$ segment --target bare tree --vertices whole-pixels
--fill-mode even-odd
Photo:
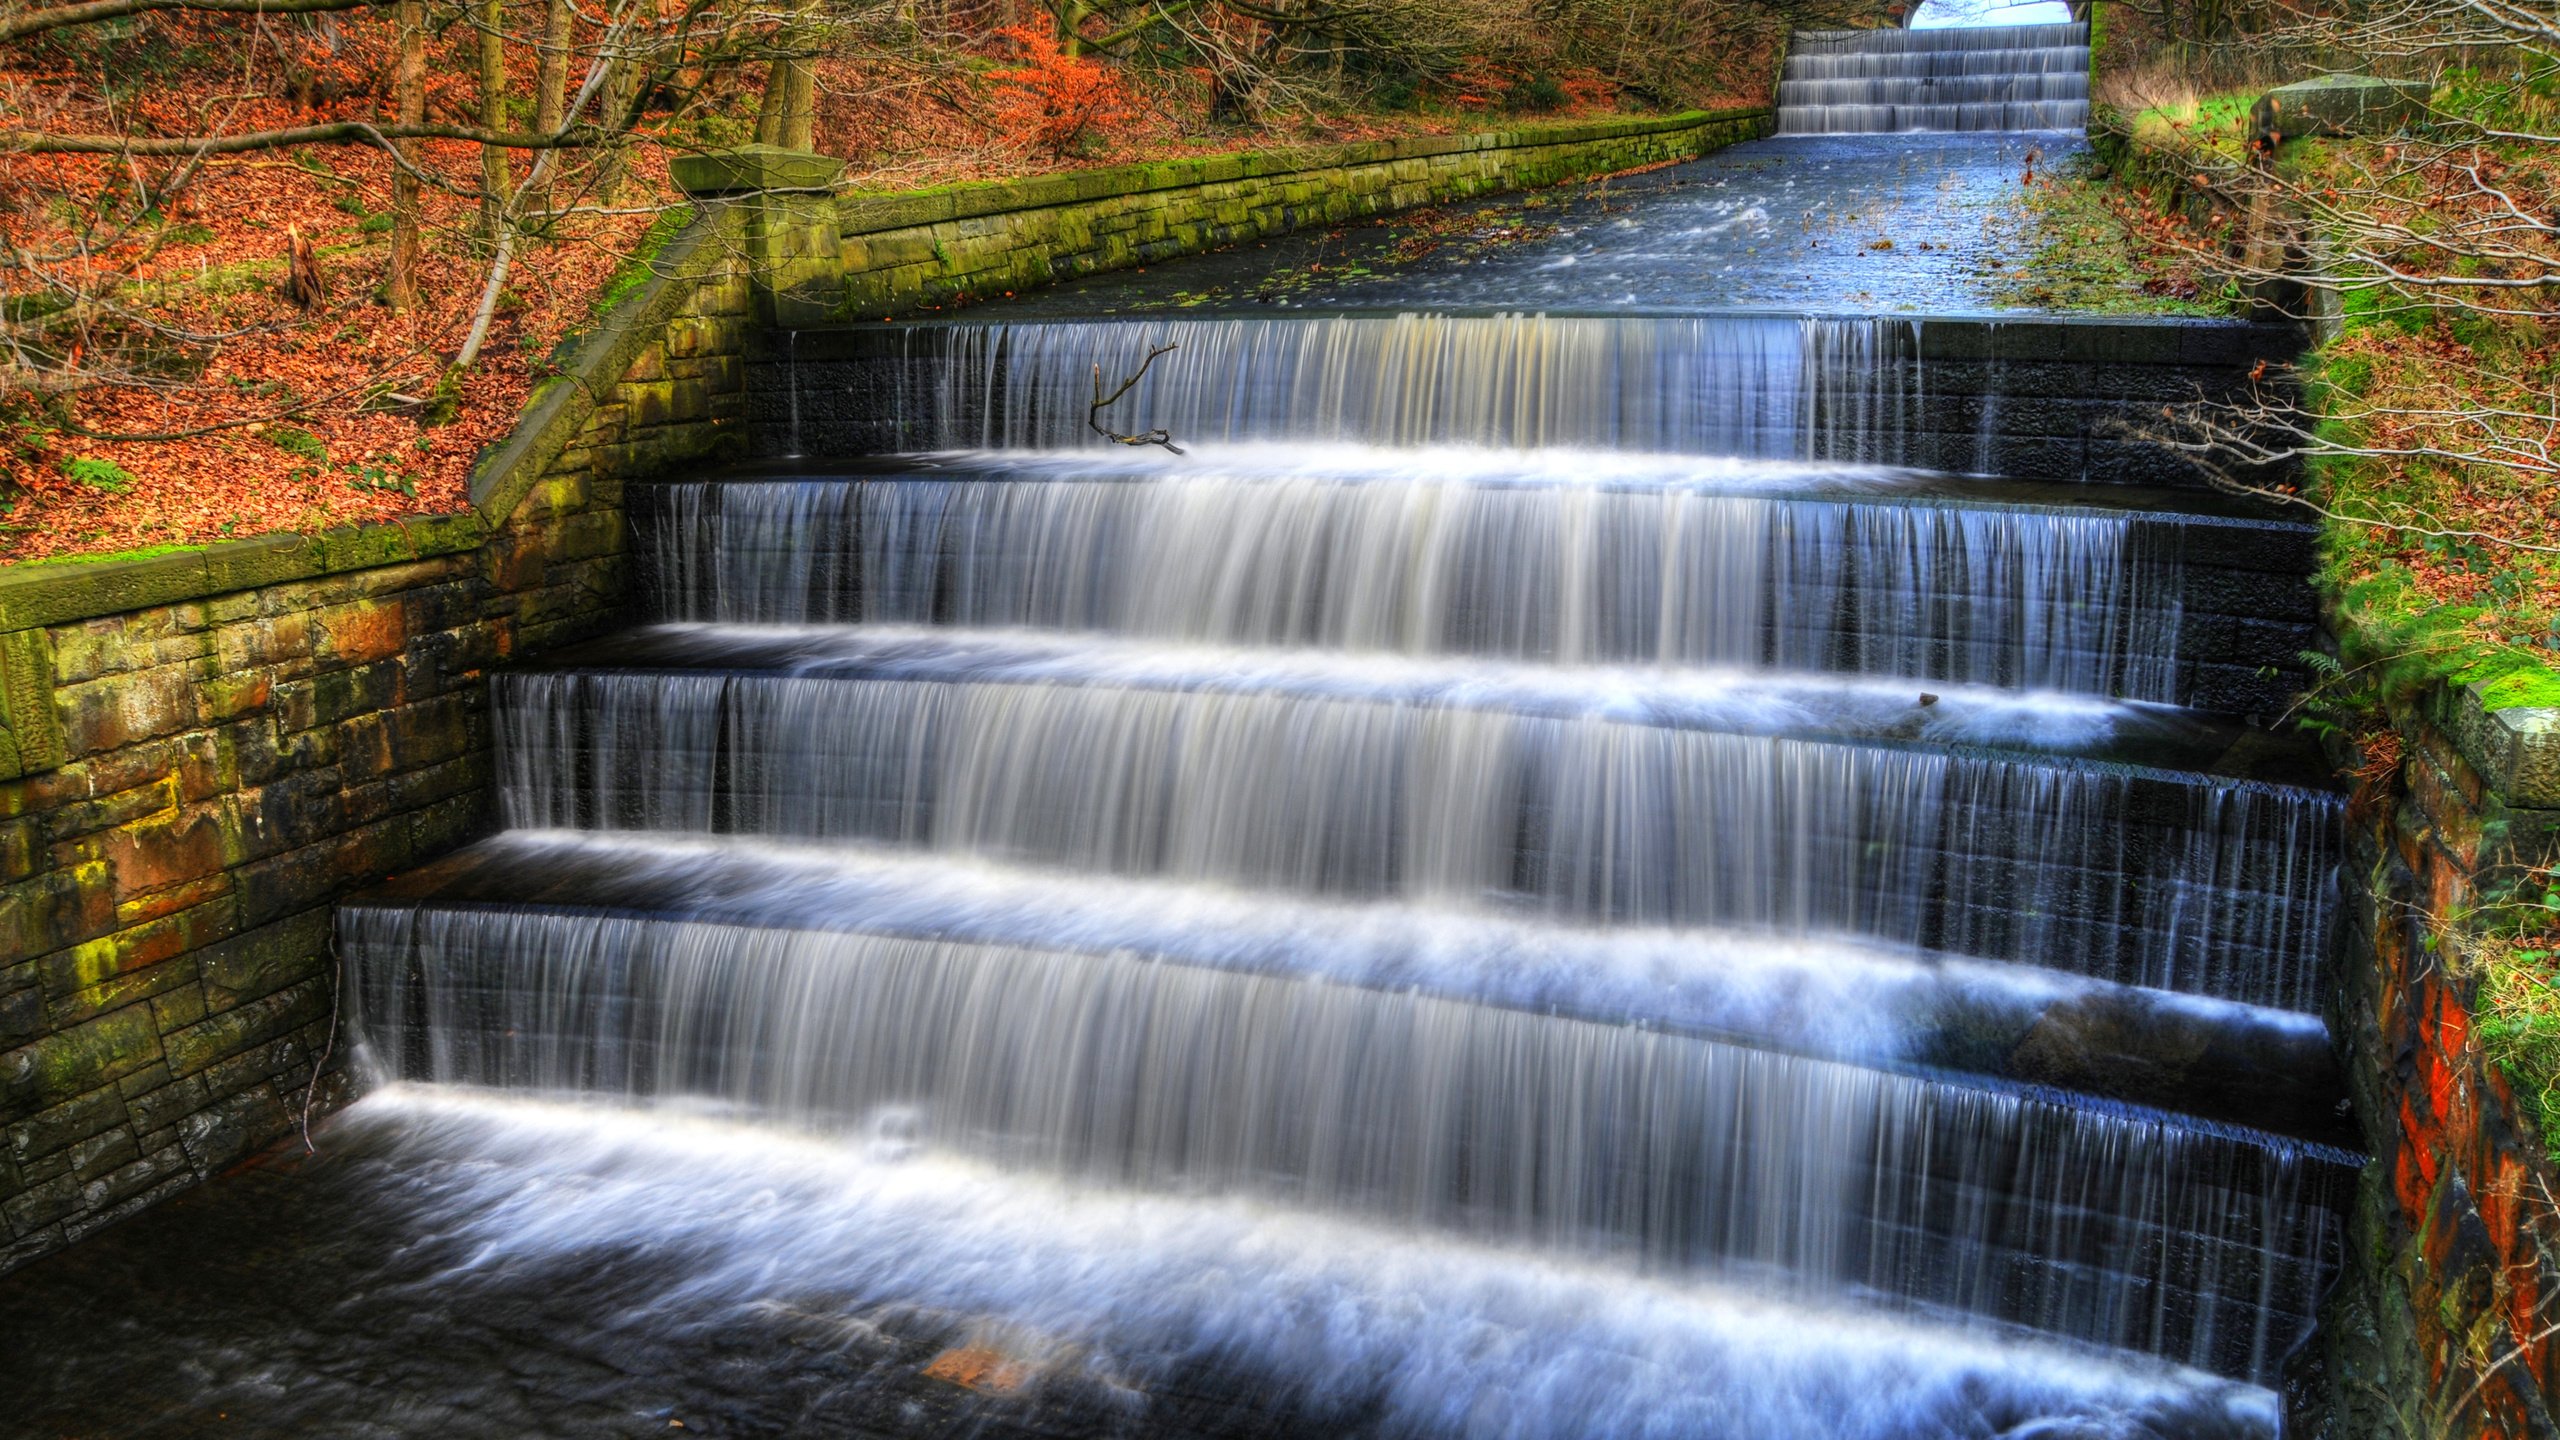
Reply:
[[[431,420],[450,415],[461,375],[477,361],[525,245],[549,237],[564,217],[632,209],[616,197],[620,158],[648,124],[651,137],[702,104],[714,88],[765,79],[799,104],[783,141],[806,145],[809,59],[833,25],[871,0],[791,0],[779,11],[748,0],[615,1],[599,11],[547,0],[537,25],[521,23],[508,0],[94,0],[8,14],[0,32],[20,45],[101,46],[96,27],[120,26],[191,25],[190,35],[229,35],[240,58],[239,93],[192,108],[192,128],[154,127],[114,104],[85,103],[22,81],[0,124],[0,192],[14,196],[18,221],[0,228],[0,403],[46,402],[58,427],[83,430],[67,399],[92,386],[183,396],[191,366],[171,357],[206,354],[243,335],[175,324],[152,300],[167,283],[148,278],[193,190],[224,165],[293,163],[321,185],[342,185],[323,157],[335,151],[371,152],[386,159],[391,202],[378,298],[396,314],[429,306],[429,196],[463,199],[477,218],[462,248],[484,263],[466,310],[429,315],[423,335],[460,335],[450,354],[418,357],[425,374],[364,376],[356,389],[429,400]],[[388,24],[387,105],[358,89],[304,92],[291,78],[293,47],[309,33],[276,26],[278,14],[325,26],[353,11],[377,11]],[[130,195],[104,207],[64,204],[39,183],[13,182],[5,167],[51,156],[97,156]],[[459,51],[478,93],[461,107],[434,108],[430,90],[439,44]],[[300,304],[318,303],[320,253],[297,234],[288,246],[286,281]],[[245,405],[215,393],[230,413],[206,425],[257,424],[318,400],[305,395],[281,411]],[[533,75],[530,126],[510,91],[511,74]],[[273,102],[291,92],[309,120],[275,125]],[[269,123],[230,123],[247,112]]]
[[[2545,109],[2530,97],[2560,62],[2560,0],[2267,0],[2255,11],[2252,43],[2278,54],[2355,56],[2361,65],[2420,81],[2462,80],[2460,102],[2421,106],[2395,133],[2361,144],[2324,147],[2313,164],[2273,149],[2300,120],[2282,115],[2249,146],[2194,143],[2178,154],[2179,185],[2195,187],[2233,225],[2227,233],[2188,231],[2178,245],[2268,309],[2325,328],[2343,311],[2362,321],[2446,336],[2419,379],[2374,397],[2352,356],[2299,375],[2271,375],[2245,403],[2183,409],[2172,437],[2230,487],[2321,512],[2339,523],[2525,555],[2560,553],[2549,504],[2494,526],[2446,520],[2424,502],[2345,513],[2319,496],[2237,477],[2309,464],[2370,463],[2512,485],[2519,476],[2543,485],[2560,476],[2560,390],[2548,369],[2485,359],[2451,336],[2504,334],[2503,348],[2541,354],[2560,325],[2560,136],[2517,120]]]

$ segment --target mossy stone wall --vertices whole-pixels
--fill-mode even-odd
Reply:
[[[2459,928],[2448,938],[2441,921],[2461,915],[2485,887],[2525,866],[2560,859],[2560,710],[2488,710],[2477,687],[2441,689],[2397,718],[2405,754],[2397,772],[2359,792],[2349,811],[2349,918],[2331,1027],[2345,1050],[2357,1113],[2372,1155],[2350,1220],[2344,1276],[2324,1317],[2322,1384],[2306,1388],[2326,1409],[2324,1433],[2373,1440],[2479,1440],[2483,1437],[2554,1437],[2560,1402],[2560,1169],[2500,1070],[2474,1039],[2475,988],[2462,971]]]
[[[324,1047],[343,1057],[331,947],[335,899],[484,832],[493,824],[485,670],[617,624],[626,588],[621,482],[715,450],[740,414],[752,291],[718,217],[687,231],[585,343],[474,475],[474,509],[457,515],[184,549],[137,560],[21,565],[0,576],[0,1144],[0,1270],[33,1258],[239,1161],[339,1098],[343,1077],[322,1071]]]
[[[847,195],[834,201],[842,239],[843,290],[833,318],[846,321],[883,318],[912,308],[986,297],[1197,253],[1310,225],[1338,223],[1409,208],[1693,158],[1768,132],[1773,119],[1766,109],[1740,108],[1658,118],[1609,120],[1456,136],[1434,136],[1274,152],[1230,154],[890,195]]]

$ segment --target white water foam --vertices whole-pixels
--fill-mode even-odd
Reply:
[[[2275,1395],[2178,1368],[1832,1306],[1774,1303],[1732,1290],[1226,1200],[1124,1195],[1013,1175],[875,1140],[850,1146],[688,1117],[391,1088],[336,1121],[338,1132],[377,1149],[423,1221],[471,1246],[468,1260],[433,1283],[458,1285],[515,1267],[571,1263],[592,1274],[636,1256],[659,1261],[623,1313],[635,1325],[710,1323],[776,1303],[834,1306],[846,1314],[936,1312],[961,1332],[1051,1360],[1054,1383],[1105,1385],[1132,1397],[1188,1368],[1240,1372],[1299,1415],[1361,1419],[1381,1433],[1493,1440],[2030,1440],[2256,1440],[2276,1433]]]

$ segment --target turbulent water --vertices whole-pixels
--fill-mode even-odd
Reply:
[[[904,1156],[895,1137],[851,1145],[791,1139],[733,1125],[400,1089],[367,1102],[350,1120],[408,1206],[460,1241],[463,1259],[438,1282],[465,1294],[527,1272],[598,1290],[624,1314],[657,1313],[682,1326],[770,1329],[775,1308],[806,1315],[1003,1317],[955,1336],[1017,1356],[1044,1389],[1102,1391],[1122,1413],[1208,1368],[1259,1397],[1270,1422],[1304,1434],[1467,1435],[1484,1440],[1728,1436],[1767,1440],[1975,1440],[2046,1434],[2125,1440],[2236,1440],[2272,1432],[2273,1396],[2206,1376],[1841,1309],[1777,1303],[1749,1292],[1646,1279],[1605,1264],[1452,1242],[1245,1202],[1099,1192],[937,1158]],[[674,1270],[621,1279],[610,1270],[632,1251],[684,1257]]]

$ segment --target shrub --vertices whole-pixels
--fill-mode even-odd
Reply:
[[[328,453],[325,443],[309,431],[294,426],[271,426],[265,433],[265,438],[277,448],[295,456],[317,463],[327,463]]]
[[[104,459],[79,457],[65,460],[62,467],[66,475],[76,483],[91,488],[120,494],[130,490],[136,478],[116,463]]]
[[[1128,89],[1111,69],[1094,60],[1066,55],[1049,30],[1014,25],[997,31],[1018,46],[1023,63],[991,73],[996,89],[995,109],[999,125],[1017,142],[1061,160],[1080,151],[1097,131],[1134,118],[1137,108]]]

